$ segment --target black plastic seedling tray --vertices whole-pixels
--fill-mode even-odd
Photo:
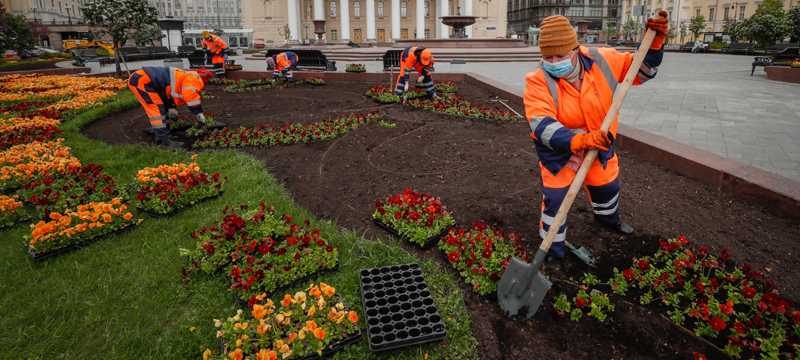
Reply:
[[[446,337],[445,327],[418,264],[407,264],[360,270],[361,293],[368,329],[369,348],[375,352],[395,349],[440,340]]]

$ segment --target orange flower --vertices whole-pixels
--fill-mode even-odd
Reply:
[[[4,196],[6,195],[0,195],[0,215],[14,211],[24,205],[14,197]]]
[[[262,305],[258,304],[254,304],[251,313],[255,319],[260,320],[267,314],[266,308]]]
[[[350,310],[347,316],[351,323],[355,324],[358,322],[359,318],[358,314],[354,311]]]
[[[336,292],[335,288],[325,283],[320,283],[320,288],[322,292],[325,297],[331,297],[336,294],[334,293]]]
[[[322,294],[319,288],[320,287],[314,286],[309,289],[309,294],[316,298],[319,298]]]
[[[292,304],[294,299],[293,298],[290,294],[285,294],[284,298],[282,299],[281,304],[283,307],[287,307],[291,305]]]
[[[244,330],[248,328],[249,323],[245,322],[238,322],[234,324],[234,327],[235,329]]]
[[[256,358],[256,360],[277,360],[277,353],[272,350],[262,349],[257,353]]]
[[[102,216],[103,222],[107,223],[111,223],[112,222],[112,218],[110,214],[103,214]]]
[[[305,328],[310,331],[313,331],[318,328],[318,326],[314,320],[308,320],[307,322],[306,320]]]
[[[242,349],[238,348],[237,349],[229,354],[228,357],[231,360],[243,360],[243,353]]]
[[[292,343],[295,341],[298,335],[296,332],[291,332],[288,334],[287,341],[287,342],[291,344]]]
[[[321,328],[317,328],[317,329],[313,331],[314,336],[318,339],[320,340],[324,340],[326,335],[326,332]]]
[[[127,212],[123,217],[126,221],[130,221],[133,217],[133,214],[131,212]]]
[[[269,326],[263,321],[265,320],[260,320],[259,324],[256,329],[256,330],[259,335],[263,335],[269,330]]]

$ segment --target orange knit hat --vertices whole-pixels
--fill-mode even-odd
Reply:
[[[569,51],[578,47],[577,34],[567,18],[559,15],[553,15],[542,20],[540,27],[539,45],[543,57],[554,56],[561,56],[566,55]]]

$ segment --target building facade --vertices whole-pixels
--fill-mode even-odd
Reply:
[[[622,0],[508,0],[508,10],[509,34],[527,37],[529,27],[537,27],[545,17],[553,15],[562,15],[568,17],[578,33],[581,42],[592,43],[605,40],[616,32],[620,25],[620,17],[622,9]]]
[[[676,28],[676,36],[680,37],[681,27],[685,27],[684,33],[689,34],[688,27],[692,17],[703,16],[706,24],[705,34],[704,38],[712,39],[721,36],[727,23],[734,21],[741,21],[748,18],[754,14],[762,0],[624,0],[623,5],[623,17],[621,23],[625,23],[630,19],[643,24],[646,18],[655,14],[658,9],[665,9],[669,11],[671,27]],[[783,0],[784,10],[788,10],[795,6],[800,5],[800,0]],[[687,40],[692,35],[688,35],[685,39],[679,41]]]
[[[241,18],[242,14],[241,7],[241,0],[149,0],[152,5],[156,7],[160,17],[169,17],[183,19],[185,29],[220,29],[227,28],[231,29],[240,28],[242,24]]]
[[[256,42],[262,42],[268,46],[288,42],[312,43],[318,38],[314,30],[319,30],[324,41],[328,43],[346,42],[363,43],[389,43],[395,40],[408,39],[441,39],[450,37],[451,29],[441,23],[439,17],[450,15],[476,16],[476,23],[466,29],[468,37],[481,38],[506,37],[506,0],[243,0],[243,22],[245,27],[253,29]],[[324,23],[324,27],[316,29],[314,25]]]
[[[7,10],[11,13],[23,15],[28,19],[32,21],[39,22],[45,25],[61,25],[80,24],[83,22],[80,7],[87,0],[8,0],[4,1]]]

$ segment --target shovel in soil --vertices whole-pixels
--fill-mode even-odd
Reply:
[[[595,149],[587,153],[580,166],[556,215],[554,220],[534,257],[533,262],[529,264],[515,257],[511,259],[506,270],[497,285],[497,294],[499,305],[508,316],[517,316],[525,309],[527,318],[532,318],[539,309],[547,292],[552,284],[546,276],[540,272],[541,266],[559,229],[564,222],[570,208],[582,186],[589,169],[599,153]],[[654,38],[656,32],[648,29],[636,53],[623,81],[614,92],[613,101],[603,120],[600,131],[607,132],[616,116]]]
[[[567,241],[565,241],[566,248],[581,261],[587,265],[591,267],[596,267],[596,260],[590,250],[584,246],[576,247],[571,243]],[[489,101],[501,103],[503,105],[510,111],[516,115],[520,118],[524,119],[524,117],[511,107],[507,104],[506,100],[497,98]]]

